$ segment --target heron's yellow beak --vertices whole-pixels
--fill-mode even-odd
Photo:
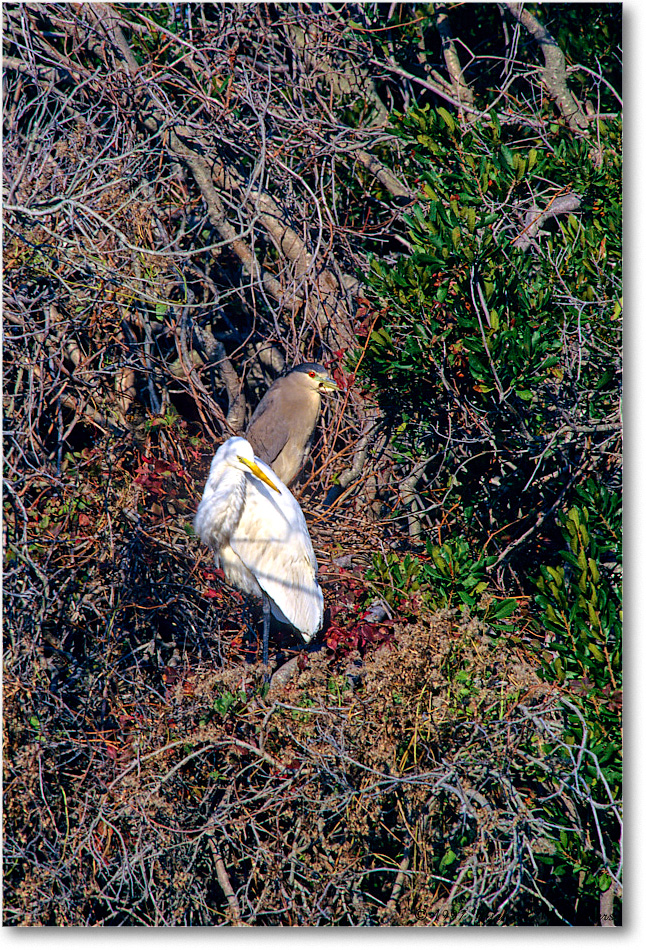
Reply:
[[[238,460],[248,467],[253,474],[263,482],[275,491],[280,494],[280,490],[262,470],[254,461],[238,456]]]
[[[339,390],[338,384],[331,378],[325,378],[319,377],[320,381],[320,389],[327,391],[335,391]]]

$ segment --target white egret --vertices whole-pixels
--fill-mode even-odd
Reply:
[[[194,522],[195,531],[204,543],[212,549],[229,583],[245,592],[263,598],[263,664],[268,665],[268,643],[270,615],[295,627],[307,643],[321,627],[323,618],[323,595],[317,580],[317,563],[304,517],[298,502],[271,468],[254,455],[252,447],[246,439],[234,437],[224,442],[216,452]]]

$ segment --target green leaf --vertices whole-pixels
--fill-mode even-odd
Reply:
[[[598,569],[597,562],[592,558],[588,558],[588,565],[591,575],[592,579],[595,584],[599,584],[600,580],[600,575]]]
[[[450,132],[454,132],[456,126],[455,121],[452,116],[445,108],[440,106],[437,110],[437,112],[441,117],[445,123],[448,128]]]
[[[467,606],[472,607],[475,605],[475,598],[463,591],[458,591],[458,596],[461,601]]]
[[[501,620],[511,616],[518,608],[518,604],[516,600],[512,599],[506,599],[499,602],[493,610],[491,615],[494,619]]]
[[[597,661],[601,663],[605,662],[605,657],[599,648],[592,642],[588,642],[588,648],[590,652]]]
[[[424,231],[427,227],[426,219],[419,205],[415,205],[413,212],[418,222]]]
[[[567,516],[568,520],[572,521],[574,525],[578,528],[580,525],[580,519],[578,510],[574,507],[568,511]]]
[[[500,151],[503,158],[507,165],[512,169],[514,168],[514,157],[512,153],[508,147],[502,144]]]
[[[598,884],[600,891],[604,892],[608,890],[612,883],[611,877],[607,873],[603,872],[599,875]]]
[[[443,870],[448,867],[456,861],[457,856],[453,850],[449,849],[443,856],[440,862],[440,870]]]
[[[526,160],[517,152],[513,154],[513,160],[512,165],[516,173],[516,176],[519,181],[524,177],[527,165]]]

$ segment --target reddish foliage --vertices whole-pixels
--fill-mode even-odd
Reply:
[[[163,459],[142,456],[141,465],[137,470],[134,482],[155,495],[160,496],[167,494],[167,488],[164,484],[165,479],[175,475],[183,478],[186,474],[180,465],[174,462]]]
[[[325,632],[325,641],[329,649],[340,655],[346,655],[358,649],[363,656],[368,647],[380,645],[391,641],[394,634],[394,622],[390,620],[375,623],[365,620],[365,609],[357,613],[350,596],[349,602],[342,604],[337,604],[330,607],[330,623]]]

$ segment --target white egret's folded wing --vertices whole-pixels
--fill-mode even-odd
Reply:
[[[321,627],[323,616],[323,594],[316,578],[317,564],[306,523],[298,502],[268,466],[256,460],[279,490],[275,491],[249,472],[246,501],[242,516],[230,540],[231,547],[261,588],[269,597],[286,619],[309,639]]]

